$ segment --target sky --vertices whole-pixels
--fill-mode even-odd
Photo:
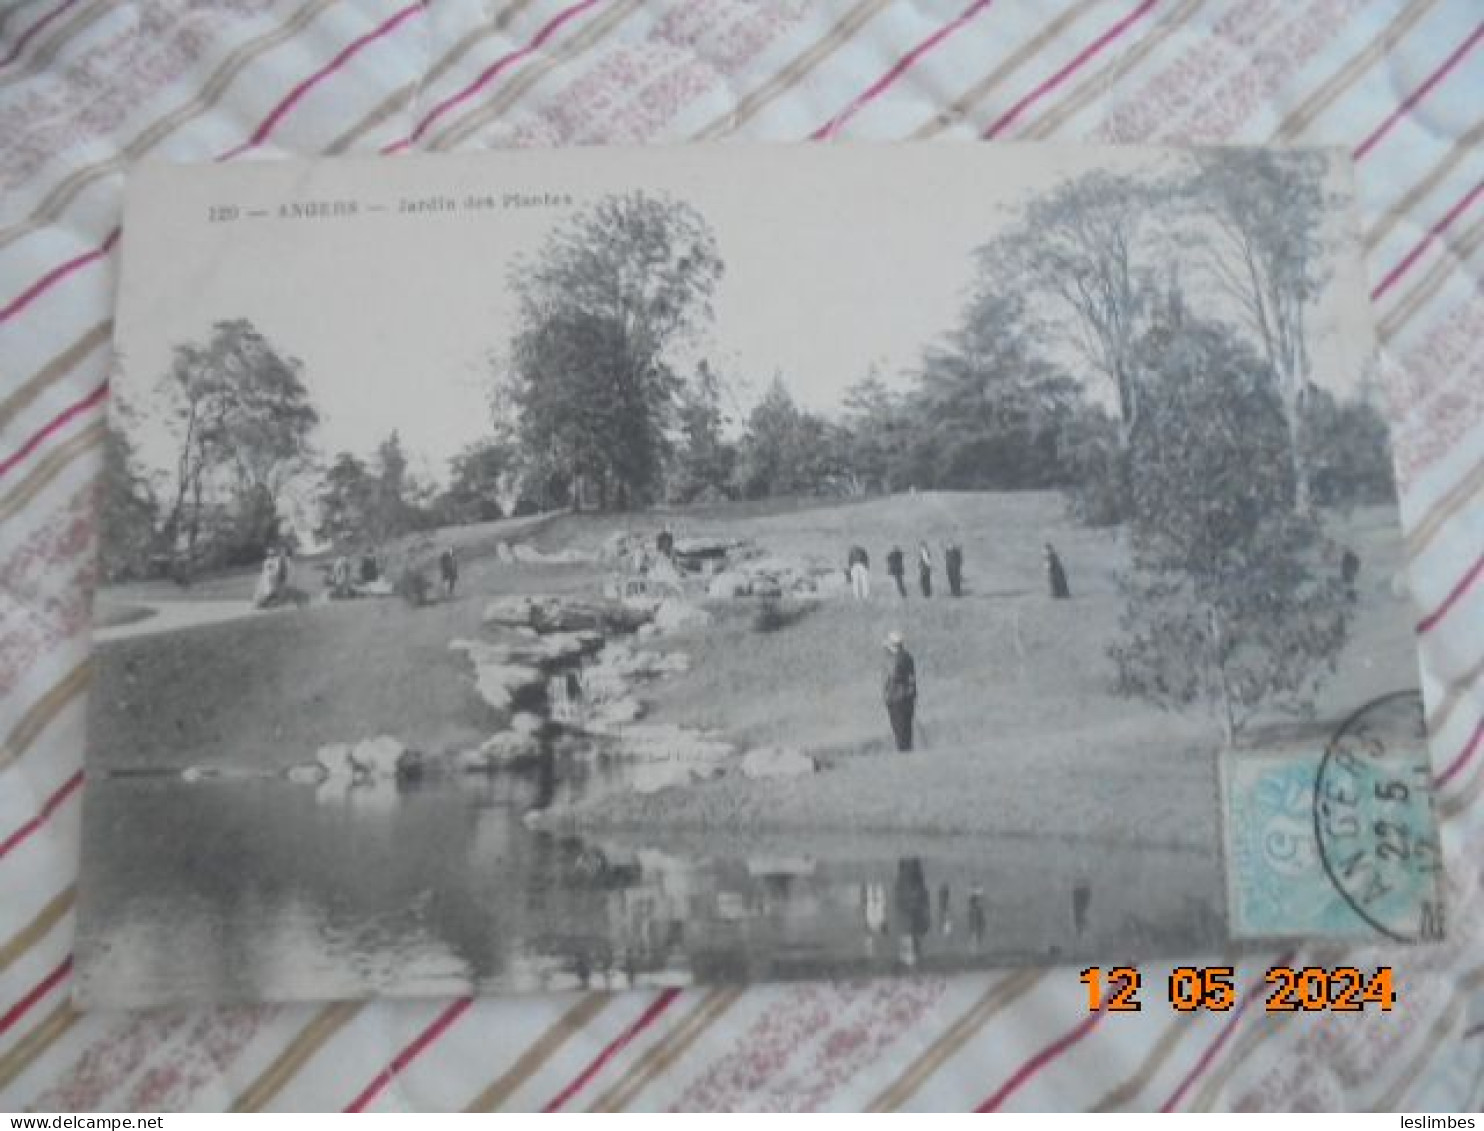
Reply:
[[[204,341],[216,320],[246,316],[285,354],[298,358],[322,421],[315,443],[326,457],[344,449],[366,455],[395,428],[422,473],[441,477],[448,457],[489,431],[489,356],[507,341],[512,327],[511,269],[518,256],[533,254],[556,224],[606,193],[636,189],[667,193],[696,207],[711,225],[726,267],[714,298],[714,321],[697,347],[734,384],[734,410],[745,411],[778,373],[802,405],[835,413],[846,389],[874,368],[902,388],[925,348],[952,327],[974,282],[973,252],[1013,217],[1015,204],[1071,174],[1093,168],[1146,169],[1173,159],[1155,150],[966,144],[918,145],[715,146],[637,150],[590,149],[309,162],[261,162],[187,168],[147,165],[130,179],[116,338],[119,390],[143,414],[136,439],[146,464],[170,464],[169,438],[149,416],[150,394],[178,344]],[[1341,388],[1357,379],[1371,345],[1367,303],[1358,262],[1337,271],[1313,318],[1315,368],[1321,382]],[[1345,188],[1348,174],[1337,161],[1332,187]],[[405,202],[453,206],[401,211]]]

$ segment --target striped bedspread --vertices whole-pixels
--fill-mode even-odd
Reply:
[[[1479,1108],[1484,1094],[1484,299],[1476,277],[1484,267],[1484,7],[1472,0],[521,0],[0,0],[0,1109],[934,1109]],[[121,188],[127,166],[142,158],[243,161],[315,153],[386,153],[602,143],[677,143],[735,137],[791,142],[899,138],[1321,143],[1350,149],[1357,165],[1365,249],[1398,431],[1397,452],[1451,889],[1451,937],[1443,947],[1343,953],[1353,965],[1395,964],[1399,1006],[1392,1014],[1264,1014],[1258,992],[1268,962],[1334,963],[1342,952],[1317,946],[1238,964],[1246,1007],[1227,1014],[1175,1014],[1158,994],[1140,1013],[1089,1012],[1076,970],[1017,971],[962,978],[539,998],[81,1016],[68,1000],[94,537],[92,507],[107,386]],[[1152,964],[1145,979],[1162,984],[1170,966]]]

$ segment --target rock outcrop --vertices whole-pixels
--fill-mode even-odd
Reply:
[[[812,757],[792,748],[780,746],[764,746],[748,751],[741,760],[740,773],[749,779],[790,778],[810,775],[818,771],[818,766]]]

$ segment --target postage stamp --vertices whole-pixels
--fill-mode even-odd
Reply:
[[[1410,691],[1380,697],[1355,712],[1322,744],[1235,753],[1226,760],[1223,777],[1229,917],[1232,937],[1241,940],[1311,937],[1429,941],[1443,937],[1445,920],[1441,892],[1442,863],[1433,808],[1431,773],[1418,693]]]

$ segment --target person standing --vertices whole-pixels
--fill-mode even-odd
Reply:
[[[441,553],[439,559],[440,574],[444,589],[445,600],[453,597],[458,577],[458,565],[456,555],[452,546],[447,546]]]
[[[1071,597],[1065,571],[1061,561],[1053,545],[1047,542],[1044,549],[1046,568],[1051,598],[1064,599]]]
[[[946,545],[944,555],[946,572],[951,595],[956,598],[962,596],[962,576],[963,554],[961,546],[956,542],[951,542]]]
[[[856,599],[865,600],[869,598],[869,558],[866,550],[858,545],[853,545],[848,552],[847,569],[853,594]]]
[[[902,634],[894,629],[886,636],[885,645],[888,657],[883,689],[883,695],[891,727],[898,751],[903,752],[911,751],[913,747],[913,725],[917,687],[914,659],[905,647]]]
[[[906,599],[907,593],[904,577],[905,572],[903,552],[900,547],[894,545],[887,555],[886,560],[888,572],[894,583],[899,596]]]
[[[919,545],[918,557],[920,590],[924,598],[930,598],[932,594],[932,559],[931,552],[926,541],[921,541]]]

